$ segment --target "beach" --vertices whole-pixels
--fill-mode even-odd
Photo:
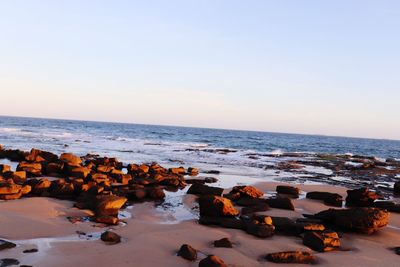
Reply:
[[[18,244],[17,248],[0,252],[2,258],[16,258],[23,264],[35,266],[69,266],[73,265],[98,266],[197,266],[197,262],[189,262],[175,255],[181,244],[187,243],[199,250],[201,255],[215,254],[222,258],[228,266],[274,266],[262,258],[268,253],[291,250],[313,251],[303,245],[300,238],[275,235],[270,238],[262,239],[251,236],[240,230],[206,226],[198,224],[197,219],[165,223],[163,214],[155,209],[152,203],[135,204],[129,211],[133,217],[124,220],[126,225],[110,227],[123,238],[121,243],[114,245],[107,245],[97,238],[104,228],[93,227],[91,222],[70,223],[65,216],[86,215],[91,211],[82,211],[72,207],[73,202],[42,198],[30,198],[0,203],[2,214],[1,221],[2,237]],[[400,238],[400,215],[392,213],[387,227],[372,235],[366,235],[346,233],[341,240],[343,251],[316,253],[317,263],[322,266],[395,266],[398,256],[390,248],[398,246]],[[272,209],[261,214],[299,218],[305,213],[310,214],[324,210],[328,207],[319,201],[302,198],[294,200],[295,211]],[[316,191],[325,191],[346,195],[346,188],[324,185],[298,185],[303,192]],[[224,237],[230,238],[234,244],[234,248],[214,248],[211,242]],[[266,194],[284,183],[265,182],[254,184]],[[192,195],[182,195],[182,201],[187,209],[194,207],[196,197]],[[38,248],[38,253],[27,254],[21,253],[24,249]],[[77,231],[93,234],[92,238],[78,235]]]

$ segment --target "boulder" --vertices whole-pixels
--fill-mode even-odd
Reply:
[[[278,185],[276,188],[276,190],[278,194],[282,194],[289,195],[293,197],[298,198],[300,193],[300,189],[296,187],[283,185]]]
[[[101,234],[101,240],[110,244],[116,244],[121,242],[121,237],[117,234],[114,232],[110,231],[106,231]]]
[[[28,176],[32,176],[36,177],[41,175],[42,166],[40,163],[34,162],[25,162],[23,161],[19,163],[17,167],[17,171],[24,171],[26,172]]]
[[[290,198],[283,197],[279,197],[277,198],[272,198],[266,199],[266,203],[271,207],[274,208],[290,210],[295,210],[295,208]]]
[[[111,225],[117,225],[119,223],[119,219],[115,216],[110,216],[104,215],[106,216],[96,216],[94,217],[94,221],[100,223]]]
[[[217,240],[213,242],[215,248],[216,247],[221,247],[228,248],[232,248],[233,246],[232,242],[228,239],[230,238],[224,238]]]
[[[76,168],[72,168],[69,173],[72,177],[81,178],[85,178],[90,174],[91,170],[91,169],[84,167],[74,167]]]
[[[43,193],[48,191],[51,185],[51,183],[48,179],[44,178],[43,178],[39,180],[36,180],[32,187],[32,193],[39,195]],[[30,180],[33,182],[35,180]]]
[[[210,255],[200,261],[199,263],[199,267],[227,267],[223,260],[218,257],[214,255]]]
[[[327,223],[339,228],[350,231],[369,234],[373,233],[377,231],[381,228],[387,225],[389,220],[389,212],[376,208],[356,207],[358,208],[342,209],[329,209],[318,213],[311,217],[315,218],[320,219]]]
[[[0,164],[0,173],[2,173],[7,172],[11,170],[10,166],[5,164]]]
[[[0,185],[0,195],[3,195],[16,194],[20,192],[22,187],[20,187],[22,186],[17,184],[6,182],[1,182]]]
[[[97,196],[94,205],[94,210],[96,214],[96,216],[117,216],[118,214],[119,209],[126,203],[127,199],[128,198],[111,195],[99,195],[101,196]]]
[[[230,200],[226,198],[215,196],[201,196],[199,199],[200,215],[203,216],[219,217],[230,216],[237,216],[240,212],[235,208]]]
[[[288,263],[305,264],[309,264],[314,262],[315,260],[314,256],[310,253],[309,252],[297,251],[286,251],[284,252],[280,252],[267,254],[265,258],[269,261],[276,263]]]
[[[60,155],[60,160],[66,163],[71,166],[79,166],[83,163],[82,162],[81,158],[71,153],[64,153]]]
[[[309,192],[306,194],[306,198],[319,200],[323,200],[326,205],[334,206],[338,207],[342,207],[343,199],[341,195],[334,193],[326,192],[312,191],[314,192]]]
[[[325,230],[325,228],[322,224],[314,222],[298,222],[286,217],[279,217],[273,216],[272,219],[272,223],[275,227],[276,232],[278,232],[285,235],[298,236],[308,231],[321,231]]]
[[[392,212],[400,213],[400,204],[395,203],[392,201],[375,201],[372,206],[378,208],[386,210]]]
[[[179,256],[187,260],[191,261],[195,261],[197,258],[197,250],[192,247],[191,246],[187,244],[183,244],[180,248],[177,254]]]
[[[250,218],[244,219],[245,227],[246,232],[257,237],[264,238],[271,237],[274,233],[275,228],[272,224],[272,220],[270,216],[258,215],[259,216],[254,216]]]
[[[171,168],[169,169],[169,173],[177,174],[179,175],[183,175],[187,172],[186,171],[183,167],[180,167],[176,168]]]
[[[63,173],[64,169],[64,162],[60,161],[58,162],[51,162],[46,165],[45,166],[45,173],[51,175],[55,175],[55,174],[59,175]]]
[[[187,169],[187,173],[191,176],[195,176],[198,175],[199,171],[197,168],[190,167]]]
[[[236,195],[238,195],[237,199],[238,198],[259,198],[263,196],[264,194],[262,191],[252,186],[234,186],[229,194]]]
[[[16,247],[16,244],[13,243],[5,240],[0,239],[0,251],[7,249],[10,249]]]
[[[400,181],[396,181],[398,182],[395,182],[393,190],[395,194],[400,194]]]
[[[310,232],[306,232],[303,237],[303,244],[312,249],[316,251],[322,252],[331,251],[336,249],[340,247],[340,242],[339,237],[337,233],[333,231],[329,231],[317,232],[312,231]]]
[[[210,195],[221,196],[222,194],[224,189],[223,188],[215,187],[208,186],[200,183],[193,183],[189,189],[188,188],[187,194],[202,195]]]
[[[347,206],[366,207],[372,206],[372,204],[375,200],[379,198],[379,197],[375,192],[371,191],[367,188],[359,188],[361,189],[347,190],[346,204]]]

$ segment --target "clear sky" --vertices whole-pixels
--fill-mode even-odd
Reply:
[[[76,119],[255,130],[400,139],[400,1],[336,0],[328,1],[295,0],[255,1],[229,0],[91,1],[87,0],[43,1],[0,0],[0,114],[7,115]]]

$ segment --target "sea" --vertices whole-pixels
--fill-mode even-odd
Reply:
[[[297,152],[311,153],[348,154],[371,156],[384,159],[389,158],[400,159],[400,141],[342,137],[248,131],[182,127],[149,125],[126,123],[119,123],[18,117],[0,116],[0,143],[7,148],[27,150],[34,148],[50,151],[54,153],[72,152],[81,155],[89,153],[112,157],[116,157],[122,161],[128,163],[132,162],[141,163],[157,162],[169,165],[193,165],[224,166],[263,167],[263,163],[269,162],[270,156],[264,159],[263,155]]]

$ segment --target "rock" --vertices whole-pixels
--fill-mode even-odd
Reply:
[[[15,200],[21,198],[22,194],[22,193],[20,190],[18,193],[12,194],[6,194],[0,195],[0,200]]]
[[[0,251],[7,249],[10,249],[16,247],[16,244],[13,243],[5,240],[0,239]]]
[[[183,167],[180,167],[176,168],[171,168],[169,169],[169,173],[171,173],[179,175],[184,175],[186,172],[184,168]]]
[[[16,259],[10,258],[3,258],[1,259],[0,260],[0,267],[6,267],[10,266],[19,265],[20,262]]]
[[[23,251],[23,253],[34,253],[38,252],[38,249],[34,248],[32,249],[28,249]]]
[[[187,171],[187,172],[190,176],[194,176],[198,175],[199,171],[197,168],[189,167]]]
[[[294,236],[298,236],[308,231],[321,231],[325,230],[325,229],[324,225],[318,223],[312,222],[303,222],[293,221],[292,219],[285,217],[277,217],[273,216],[272,219],[272,223],[275,227],[276,232],[278,232],[282,234]]]
[[[340,209],[329,209],[318,213],[311,217],[315,218],[320,219],[327,223],[346,230],[363,233],[369,234],[373,233],[377,231],[381,228],[387,225],[389,220],[389,212],[375,208],[364,208],[360,208]]]
[[[199,262],[199,267],[227,267],[223,260],[218,257],[214,255],[210,255],[208,256]]]
[[[303,238],[303,244],[316,251],[322,252],[331,251],[336,249],[340,247],[340,242],[339,237],[337,233],[332,231],[315,232],[311,231],[313,232],[306,232]]]
[[[388,211],[393,212],[400,213],[400,204],[397,204],[391,201],[375,201],[372,206],[377,208],[384,209]]]
[[[117,234],[114,232],[110,231],[106,231],[101,234],[101,240],[110,244],[116,244],[121,242],[121,237]]]
[[[300,193],[300,189],[296,187],[291,186],[279,185],[276,188],[277,193],[280,194],[284,194],[292,196],[296,198],[298,198]]]
[[[198,183],[193,183],[189,189],[188,188],[187,194],[202,195],[210,195],[221,196],[223,192],[224,189],[222,188],[217,187],[213,187],[205,185]]]
[[[11,169],[9,165],[4,164],[0,164],[0,173],[2,173],[6,172],[11,171]]]
[[[90,175],[90,179],[94,181],[99,184],[102,183],[107,182],[109,180],[109,176],[108,178],[107,174],[101,173],[93,173]]]
[[[400,194],[400,181],[396,181],[398,182],[395,182],[393,191],[394,191],[395,194]]]
[[[15,182],[13,183],[19,184],[23,184],[26,180],[27,176],[25,171],[16,171],[14,172],[8,172],[6,176],[5,174],[6,178],[8,176]]]
[[[231,191],[229,194],[238,194],[238,198],[246,198],[244,197],[251,198],[259,198],[263,196],[264,194],[262,191],[252,186],[235,186]]]
[[[60,161],[58,162],[52,162],[48,163],[45,167],[45,173],[53,175],[56,174],[60,175],[59,174],[63,173],[64,169],[64,162]]]
[[[187,244],[183,244],[180,248],[177,254],[179,256],[187,260],[191,261],[195,261],[197,258],[197,250],[194,249],[194,248]]]
[[[0,195],[5,195],[16,194],[20,192],[22,187],[19,185],[13,183],[5,182],[1,182],[0,185]]]
[[[111,195],[100,195],[102,196],[97,196],[96,199],[94,209],[96,216],[117,216],[118,214],[119,209],[126,203],[127,199],[128,198]]]
[[[60,160],[66,163],[68,163],[69,166],[79,166],[83,163],[82,162],[81,158],[71,153],[64,153],[60,155]]]
[[[213,177],[206,177],[202,178],[198,177],[198,178],[189,179],[185,179],[185,182],[188,184],[200,183],[202,184],[211,183],[215,183],[219,180],[217,178]]]
[[[157,200],[161,200],[165,198],[165,194],[163,189],[160,187],[152,187],[147,190],[147,196],[152,199]]]
[[[32,176],[34,177],[41,176],[42,165],[39,163],[34,162],[30,163],[31,162],[25,162],[23,161],[19,163],[17,167],[17,171],[24,171],[26,172],[28,176]]]
[[[315,260],[314,256],[308,252],[296,251],[288,251],[284,252],[280,252],[267,254],[265,258],[269,261],[276,263],[290,263],[305,264],[309,264],[314,262]]]
[[[202,216],[220,217],[229,216],[237,216],[240,212],[235,208],[230,200],[226,198],[215,196],[202,196],[199,198],[200,214]]]
[[[290,210],[295,210],[294,206],[290,198],[279,197],[277,198],[272,198],[266,199],[266,203],[271,207],[274,208]]]
[[[232,248],[233,246],[232,242],[228,239],[230,238],[224,238],[214,241],[214,247],[221,247],[228,248]]]
[[[35,194],[39,195],[43,193],[48,191],[51,185],[51,183],[48,179],[44,178],[43,178],[39,180],[35,180],[37,181],[32,187],[32,192]]]
[[[376,192],[371,191],[367,188],[359,188],[361,189],[347,190],[346,204],[347,206],[366,207],[371,206],[374,201],[380,197],[375,193]]]
[[[274,233],[275,228],[272,224],[272,220],[270,216],[259,215],[255,216],[252,216],[254,217],[244,219],[246,233],[262,238],[271,237]]]
[[[85,178],[90,174],[91,170],[91,169],[84,167],[75,167],[70,170],[70,174],[72,177],[81,178]]]
[[[119,219],[115,216],[109,216],[106,215],[102,216],[95,216],[94,221],[100,223],[111,225],[117,225],[119,223]]]
[[[326,192],[312,191],[314,192],[309,192],[306,194],[306,198],[319,200],[323,200],[326,205],[334,206],[338,207],[342,207],[343,199],[341,195],[334,193]]]

